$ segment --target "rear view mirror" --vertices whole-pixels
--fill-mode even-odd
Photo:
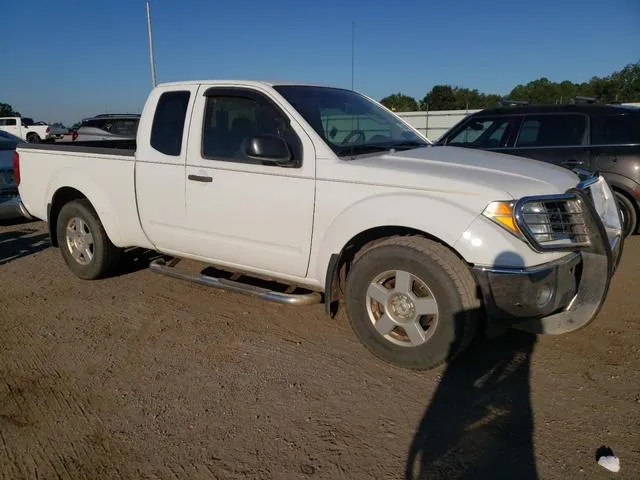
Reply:
[[[480,131],[484,129],[484,127],[482,123],[475,121],[476,122],[472,122],[469,124],[469,128],[474,131]]]
[[[271,163],[282,164],[287,164],[292,163],[291,152],[286,142],[281,137],[270,135],[263,135],[250,138],[246,144],[245,152],[249,158]]]

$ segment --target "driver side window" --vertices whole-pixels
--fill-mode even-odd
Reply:
[[[276,136],[284,139],[288,145],[295,160],[301,160],[301,145],[297,136],[291,128],[286,117],[266,101],[242,96],[207,96],[204,118],[202,153],[203,157],[209,159],[242,163],[263,164],[258,160],[248,157],[245,151],[246,146],[250,139],[256,136]]]

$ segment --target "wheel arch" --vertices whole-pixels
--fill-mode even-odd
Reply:
[[[609,184],[612,190],[622,195],[629,200],[635,209],[636,217],[640,220],[640,190],[640,186],[634,181],[625,176],[616,173],[604,171],[606,172],[601,172]],[[635,230],[631,233],[637,233],[640,228],[640,221],[639,221],[636,226]]]
[[[58,248],[57,233],[57,222],[60,211],[64,205],[74,200],[83,199],[88,200],[90,204],[104,228],[107,235],[112,243],[118,245],[120,240],[119,231],[115,220],[108,212],[106,200],[97,195],[87,195],[85,189],[81,190],[75,187],[66,185],[55,189],[54,193],[50,197],[51,199],[47,206],[47,215],[48,231],[50,238],[51,245]]]
[[[366,248],[370,248],[377,243],[393,236],[419,236],[443,245],[462,261],[467,263],[465,259],[447,242],[436,236],[418,228],[392,224],[373,227],[357,233],[349,239],[338,253],[333,253],[329,260],[325,280],[325,311],[329,316],[334,317],[338,311],[339,304],[344,295],[344,287],[350,266],[359,252]]]

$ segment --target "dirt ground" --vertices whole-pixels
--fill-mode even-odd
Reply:
[[[0,477],[9,479],[36,478],[402,479],[407,478],[508,478],[513,479],[640,478],[640,237],[629,240],[606,305],[595,322],[584,330],[560,337],[536,337],[515,333],[476,343],[459,362],[423,374],[395,369],[375,359],[359,344],[343,316],[333,321],[324,315],[322,306],[285,307],[168,278],[144,269],[148,258],[131,259],[125,274],[96,282],[77,280],[66,268],[57,250],[49,247],[44,222],[0,226]],[[600,446],[610,446],[621,461],[621,471],[614,475],[596,464],[595,455]]]

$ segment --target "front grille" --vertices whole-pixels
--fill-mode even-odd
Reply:
[[[542,198],[534,198],[518,205],[517,215],[519,226],[532,243],[542,249],[575,248],[589,245],[589,238],[584,219],[581,200],[571,194],[558,197]]]

